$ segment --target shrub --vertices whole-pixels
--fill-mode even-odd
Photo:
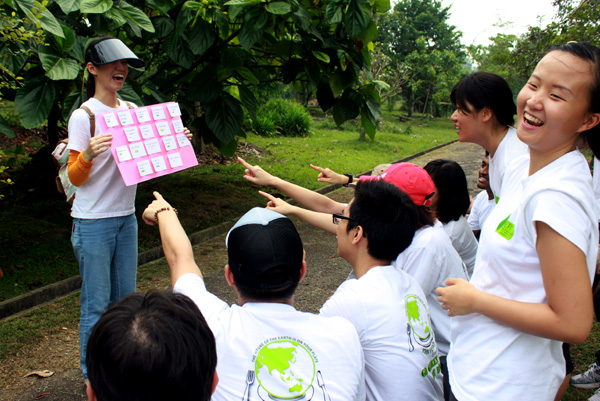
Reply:
[[[310,124],[311,120],[310,115],[306,109],[301,105],[292,101],[281,99],[270,99],[264,104],[258,107],[256,120],[246,120],[244,128],[261,136],[288,136],[292,137],[299,136],[306,136],[310,131]]]

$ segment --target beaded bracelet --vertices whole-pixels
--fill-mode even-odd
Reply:
[[[164,207],[162,208],[157,210],[155,213],[154,217],[156,222],[158,223],[158,215],[160,212],[173,210],[175,213],[177,217],[178,213],[177,209],[169,207]]]

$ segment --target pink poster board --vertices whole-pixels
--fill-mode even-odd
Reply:
[[[193,147],[184,132],[184,126],[181,119],[181,112],[177,102],[170,102],[136,108],[96,114],[96,124],[100,124],[102,132],[112,134],[113,140],[111,147],[111,151],[126,185],[130,186],[157,177],[183,170],[198,164]]]

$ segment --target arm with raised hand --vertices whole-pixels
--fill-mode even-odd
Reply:
[[[170,269],[172,285],[174,286],[178,279],[185,274],[190,273],[196,274],[202,277],[201,272],[195,262],[191,243],[179,221],[175,210],[156,190],[154,193],[155,199],[143,212],[142,217],[145,223],[151,225],[159,224],[162,245],[166,259]]]
[[[266,208],[287,216],[295,216],[306,222],[331,234],[336,234],[336,227],[333,223],[331,214],[316,212],[292,205],[279,198],[273,196],[263,191],[259,191],[260,194],[264,196],[269,200],[266,206]]]
[[[290,198],[295,200],[305,207],[315,212],[328,213],[339,213],[344,209],[345,205],[335,201],[323,195],[279,178],[270,174],[257,165],[253,166],[246,162],[242,158],[238,157],[238,159],[245,168],[245,172],[244,179],[261,186],[272,186],[280,191]]]
[[[328,168],[324,168],[314,165],[310,164],[310,167],[319,172],[318,176],[317,181],[332,184],[337,184],[346,185],[351,183],[351,178],[345,175],[339,174]]]

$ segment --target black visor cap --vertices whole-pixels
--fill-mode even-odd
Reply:
[[[97,43],[87,51],[87,58],[95,65],[102,65],[121,60],[127,60],[128,64],[135,68],[140,68],[145,66],[145,62],[137,57],[121,40],[114,38],[111,39],[103,40]]]

